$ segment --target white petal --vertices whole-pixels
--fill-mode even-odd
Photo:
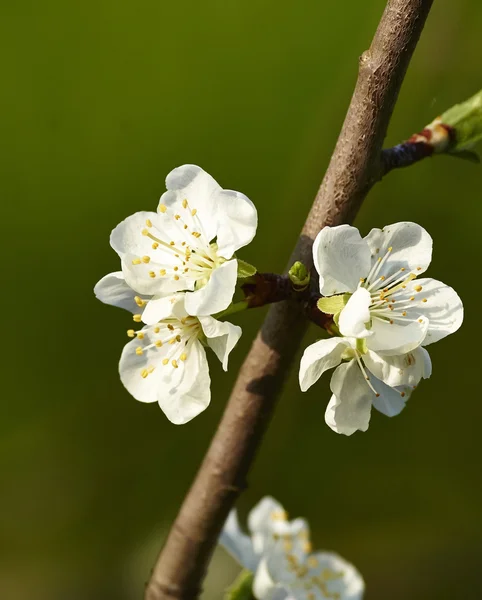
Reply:
[[[110,243],[112,247],[122,259],[127,254],[132,254],[138,256],[142,256],[147,253],[148,254],[152,252],[152,241],[147,237],[142,235],[142,231],[146,226],[146,221],[150,220],[154,223],[157,219],[157,214],[149,211],[140,211],[128,217],[120,223],[112,230],[110,238]]]
[[[375,396],[369,387],[356,361],[353,360],[339,366],[335,371],[332,377],[330,386],[336,401],[331,400],[327,408],[327,414],[330,409],[330,414],[325,416],[326,423],[335,431],[349,436],[357,430],[364,431],[368,430],[372,402]]]
[[[141,402],[151,403],[157,401],[159,393],[167,392],[169,388],[169,382],[164,381],[164,374],[162,368],[162,360],[165,355],[164,349],[146,351],[141,355],[136,355],[136,348],[140,346],[139,340],[135,339],[125,345],[119,363],[119,370],[121,381],[131,395],[137,400]],[[145,377],[142,376],[143,371],[149,367],[154,367],[153,372]],[[141,331],[147,332],[149,328],[145,328]]]
[[[430,377],[431,371],[431,362],[427,351],[423,347],[418,347],[409,353],[400,355],[386,356],[381,356],[374,352],[370,351],[363,357],[363,361],[369,370],[379,379],[389,386],[394,387],[404,385],[413,386],[418,385],[421,379]]]
[[[370,322],[371,318],[369,308],[371,301],[371,294],[364,288],[358,288],[349,299],[346,305],[340,313],[339,322],[339,328],[342,335],[349,337],[364,338],[373,334],[367,329],[365,324]]]
[[[224,370],[227,371],[228,365],[228,358],[230,353],[240,338],[242,331],[240,327],[228,322],[221,322],[209,316],[199,318],[203,331],[207,338],[207,342],[218,358],[221,362]]]
[[[270,496],[265,496],[250,512],[248,516],[248,527],[252,534],[260,531],[264,531],[269,524],[271,528],[271,524],[279,520],[282,515],[286,516],[286,513],[283,507],[280,503]]]
[[[250,243],[256,234],[257,224],[257,211],[253,203],[246,196],[241,193],[229,190],[223,190],[218,195],[217,202],[218,218],[217,241],[219,255],[228,259],[231,258],[234,252]]]
[[[206,285],[198,290],[188,293],[185,300],[185,306],[188,314],[195,316],[204,315],[213,315],[227,308],[231,302],[235,291],[237,276],[237,261],[234,259],[224,263],[219,267],[213,270],[209,279]]]
[[[366,277],[370,269],[371,260],[368,246],[357,229],[348,225],[341,225],[334,227],[326,227],[320,231],[315,240],[313,247],[314,264],[320,276],[320,291],[323,295],[328,296],[344,292],[355,292],[361,278]]]
[[[300,364],[299,379],[300,387],[303,392],[309,389],[321,376],[325,371],[340,364],[342,355],[349,344],[346,340],[337,337],[327,339],[323,339],[307,347],[302,357]]]
[[[342,600],[362,600],[365,586],[362,576],[355,567],[337,554],[330,552],[318,552],[311,555],[318,563],[317,570],[325,581],[327,590],[331,597],[336,597]]]
[[[126,282],[122,272],[116,272],[106,275],[95,285],[94,292],[97,298],[104,303],[122,308],[134,313],[142,313],[143,309],[136,303],[134,299],[137,295],[131,287]],[[139,297],[145,301],[149,299],[144,296]]]
[[[200,342],[194,342],[191,347],[187,359],[184,363],[184,375],[177,385],[171,387],[167,393],[163,390],[158,395],[158,401],[159,405],[170,421],[175,424],[183,424],[188,422],[206,409],[210,402],[210,382],[209,369],[205,351]]]
[[[399,222],[380,229],[374,229],[364,238],[369,247],[374,261],[384,257],[390,247],[392,248],[389,256],[379,274],[387,276],[398,271],[402,268],[409,272],[419,275],[427,269],[431,261],[432,253],[432,239],[425,229],[416,223],[408,222]]]
[[[398,388],[394,388],[390,387],[372,375],[370,378],[370,382],[373,386],[379,395],[373,398],[373,406],[383,414],[390,417],[398,415],[404,408],[409,397],[406,386],[401,386]]]
[[[409,305],[404,307],[407,313],[407,319],[415,320],[419,314],[429,319],[427,334],[423,344],[427,345],[435,342],[458,330],[463,321],[464,311],[461,299],[453,289],[439,281],[429,278],[423,278],[410,282],[403,294],[399,293],[396,298],[398,303],[405,301]],[[411,302],[410,298],[415,298]]]
[[[260,563],[256,571],[253,583],[253,591],[254,597],[258,600],[271,600],[271,593],[274,591],[275,583],[271,577],[268,570],[266,558],[263,558]]]
[[[250,537],[243,532],[240,528],[236,510],[232,509],[225,523],[222,531],[220,535],[219,542],[225,549],[229,553],[246,569],[255,572],[258,565],[259,560],[254,551]]]
[[[423,343],[428,329],[428,320],[420,315],[417,319],[405,325],[400,325],[376,318],[372,319],[372,329],[373,335],[367,339],[367,343],[368,349],[386,356],[404,354],[410,352]]]
[[[208,242],[212,241],[217,232],[217,197],[221,188],[214,178],[198,166],[187,164],[179,167],[170,172],[166,179],[166,187],[168,191],[161,196],[160,203],[173,208],[180,208],[184,200],[188,201],[190,209],[196,209],[198,217],[202,224]]]
[[[184,304],[183,300],[184,294],[179,293],[166,296],[153,296],[145,308],[142,317],[143,322],[148,325],[152,325],[174,314],[176,317],[181,318],[187,314],[182,309]],[[181,310],[183,314],[179,314],[179,308],[175,308],[180,302],[182,305]]]

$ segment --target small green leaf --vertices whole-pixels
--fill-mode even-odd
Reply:
[[[254,600],[252,592],[253,579],[254,579],[253,573],[247,570],[243,570],[232,585],[225,592],[224,600]]]
[[[330,314],[335,315],[341,311],[347,303],[351,295],[352,294],[341,294],[336,296],[326,297],[320,298],[317,303],[317,306],[320,311],[326,314]]]
[[[254,266],[238,258],[237,260],[238,266],[238,271],[237,275],[238,279],[244,279],[252,276],[256,274],[257,270]]]
[[[456,105],[446,111],[440,116],[440,122],[451,127],[455,130],[455,145],[448,151],[456,153],[472,148],[478,141],[482,140],[482,90],[464,102]]]

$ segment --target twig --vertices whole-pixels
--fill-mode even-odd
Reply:
[[[281,301],[272,307],[243,365],[220,424],[193,484],[184,501],[157,562],[146,590],[146,600],[198,599],[205,573],[224,521],[246,483],[246,477],[274,410],[276,401],[307,325],[298,305]],[[369,50],[361,56],[358,80],[344,124],[329,166],[290,261],[299,260],[312,267],[311,248],[313,239],[322,227],[352,221],[368,191],[383,174],[382,145],[388,125],[405,73],[434,0],[389,0]]]

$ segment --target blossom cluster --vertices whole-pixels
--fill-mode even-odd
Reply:
[[[121,380],[129,392],[140,402],[158,402],[169,420],[177,424],[186,423],[203,411],[210,403],[210,378],[205,348],[212,348],[226,371],[230,354],[241,334],[241,327],[215,318],[231,305],[240,269],[235,252],[253,240],[257,227],[257,212],[252,202],[242,193],[222,189],[212,177],[196,165],[185,165],[171,171],[166,180],[167,191],[162,195],[156,212],[138,212],[120,223],[112,232],[110,242],[120,258],[122,270],[105,276],[95,287],[95,294],[101,301],[131,310],[135,323],[144,323],[142,329],[127,331],[132,340],[124,347],[119,366]],[[463,304],[453,289],[434,279],[422,277],[431,262],[433,240],[420,225],[402,221],[381,229],[374,229],[363,239],[356,228],[346,225],[324,228],[316,237],[313,247],[313,262],[319,277],[319,310],[333,316],[332,337],[318,341],[305,350],[300,364],[299,379],[301,390],[306,391],[329,369],[337,367],[331,379],[332,395],[325,412],[325,421],[335,432],[347,435],[368,429],[372,406],[387,416],[398,415],[421,380],[430,377],[432,368],[427,346],[456,331],[463,321]]]
[[[198,166],[185,165],[173,170],[166,178],[166,192],[162,195],[156,212],[139,212],[127,218],[112,231],[110,243],[121,259],[121,270],[107,275],[96,284],[94,292],[102,302],[126,309],[133,313],[133,321],[145,325],[139,330],[129,329],[128,334],[132,339],[123,350],[119,366],[121,381],[134,398],[142,402],[157,402],[170,421],[176,424],[186,423],[203,411],[210,403],[210,379],[205,347],[211,348],[226,371],[230,353],[241,336],[241,328],[226,321],[222,322],[213,317],[231,304],[236,285],[238,268],[235,252],[252,241],[257,229],[257,212],[252,202],[241,193],[222,189],[214,179]]]
[[[363,579],[355,567],[333,552],[313,552],[310,540],[310,532],[308,523],[300,517],[289,522],[287,513],[277,501],[270,497],[265,497],[251,511],[248,516],[248,527],[250,535],[245,534],[240,528],[236,511],[231,512],[223,528],[219,542],[237,561],[243,567],[254,574],[253,586],[252,590],[256,600],[361,600],[365,587]]]

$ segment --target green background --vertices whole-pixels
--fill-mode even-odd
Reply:
[[[95,301],[91,288],[104,274],[118,269],[118,259],[107,243],[110,230],[130,213],[155,208],[169,170],[183,163],[200,164],[225,187],[245,192],[259,208],[258,237],[240,256],[264,270],[282,270],[330,158],[357,75],[357,57],[368,47],[385,1],[195,0],[174,3],[161,0],[1,1],[0,37],[2,41],[1,160],[3,342],[0,435],[0,597],[4,600],[125,600],[139,598],[157,552],[218,422],[238,368],[263,317],[263,310],[233,317],[245,330],[226,375],[212,360],[213,403],[199,418],[180,428],[169,423],[157,406],[137,403],[122,389],[116,365],[132,321],[128,314]],[[294,370],[240,502],[242,515],[267,492],[278,498],[292,514],[309,518],[316,547],[336,550],[357,565],[367,581],[367,600],[481,599],[482,530],[480,341],[481,167],[442,156],[391,174],[371,192],[356,223],[363,232],[403,219],[422,223],[434,237],[435,253],[429,274],[455,287],[465,302],[466,316],[462,331],[431,348],[434,376],[420,387],[401,416],[390,420],[374,411],[369,431],[348,438],[334,434],[323,422],[329,396],[328,375],[306,395],[299,391]],[[482,6],[479,0],[437,0],[403,86],[386,142],[392,144],[409,136],[452,105],[480,89]],[[238,571],[233,561],[219,550],[207,581],[205,598],[216,599]]]

